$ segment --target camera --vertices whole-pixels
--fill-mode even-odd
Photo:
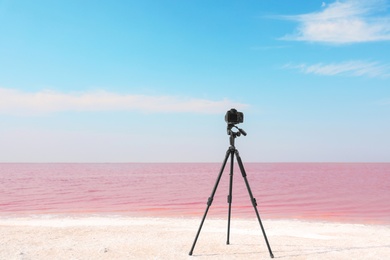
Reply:
[[[233,108],[226,112],[225,119],[226,123],[230,124],[234,124],[243,123],[244,116],[242,112],[239,112],[235,109]]]

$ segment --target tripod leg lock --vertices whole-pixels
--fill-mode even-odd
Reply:
[[[253,197],[252,204],[255,208],[257,205],[256,199],[254,198]]]
[[[227,201],[228,203],[232,203],[232,196],[228,195],[227,197]]]
[[[211,197],[209,197],[207,203],[208,206],[212,206],[211,205],[213,201],[213,198]]]

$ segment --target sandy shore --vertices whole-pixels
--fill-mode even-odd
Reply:
[[[226,245],[226,220],[206,219],[205,223],[192,256],[188,256],[200,222],[200,218],[189,219],[159,218],[103,217],[61,218],[42,217],[38,218],[0,218],[0,259],[159,259],[270,259],[267,247],[256,219],[250,220],[232,219],[230,245]],[[388,259],[390,255],[390,226],[306,222],[290,220],[263,220],[264,225],[270,245],[276,259]]]

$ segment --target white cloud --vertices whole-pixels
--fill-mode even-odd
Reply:
[[[183,112],[206,113],[221,113],[232,107],[237,107],[241,108],[249,106],[247,105],[231,101],[227,99],[215,100],[201,99],[173,96],[126,95],[104,91],[87,92],[77,93],[63,93],[51,91],[27,92],[4,88],[0,88],[0,114],[35,114],[68,111],[123,111],[162,112]]]
[[[319,63],[310,65],[306,64],[288,64],[283,66],[283,68],[290,69],[296,69],[303,73],[308,74],[313,74],[329,76],[341,75],[348,76],[360,76],[373,77],[386,78],[390,76],[390,65],[384,64],[377,62],[353,61],[349,61],[345,62],[327,64]]]
[[[288,40],[318,42],[334,44],[340,44],[375,41],[385,41],[390,40],[390,16],[375,16],[373,15],[385,10],[387,5],[385,0],[347,0],[343,1],[339,1],[321,6],[323,11],[293,16],[284,16],[281,18],[297,21],[299,25],[295,33],[291,35],[286,35],[281,39]]]

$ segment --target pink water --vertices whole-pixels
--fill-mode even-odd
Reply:
[[[142,216],[167,216],[180,217],[185,216],[202,217],[219,172],[221,163],[168,163],[166,164],[0,164],[0,216],[24,216],[44,214],[118,214]],[[390,224],[390,163],[253,163],[245,163],[248,181],[258,204],[258,209],[263,219],[303,219],[363,223]],[[239,168],[235,165],[233,188],[232,217],[255,218],[255,214]],[[227,217],[227,202],[229,175],[229,164],[227,164],[207,217]]]

